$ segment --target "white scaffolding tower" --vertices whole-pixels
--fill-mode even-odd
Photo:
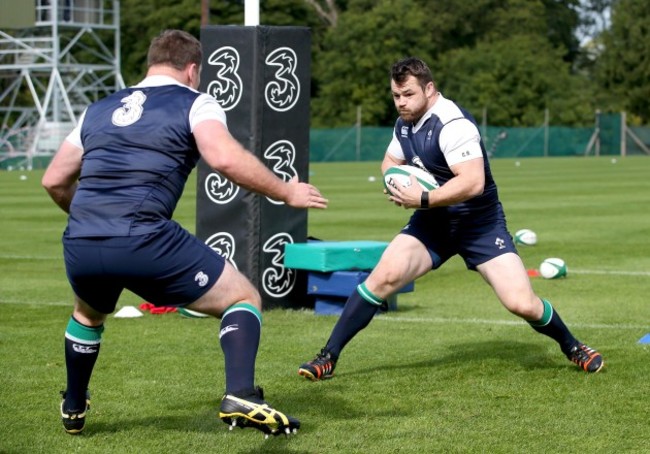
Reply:
[[[0,168],[21,167],[31,169],[36,157],[50,157],[75,124],[86,105],[125,86],[120,71],[120,29],[119,0],[0,0]]]

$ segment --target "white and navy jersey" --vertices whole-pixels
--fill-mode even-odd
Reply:
[[[388,147],[387,152],[398,160],[405,160],[407,164],[426,169],[433,174],[439,184],[443,185],[454,176],[449,166],[483,157],[485,173],[485,186],[482,194],[464,202],[446,208],[451,215],[478,214],[489,214],[498,208],[499,203],[496,185],[492,176],[486,152],[475,121],[472,116],[453,102],[445,98],[439,93],[437,101],[416,124],[406,123],[400,118],[396,122],[393,138]]]
[[[206,119],[216,119],[226,124],[225,114],[214,99],[206,94],[202,94],[166,76],[151,76],[135,86],[121,90],[89,106],[75,130],[66,139],[83,149],[81,172],[78,187],[72,201],[66,235],[71,238],[132,236],[145,234],[155,231],[171,218],[189,175],[200,157],[192,132],[195,125]]]

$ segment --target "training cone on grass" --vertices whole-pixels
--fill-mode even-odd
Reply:
[[[133,318],[142,317],[143,313],[139,311],[136,307],[132,306],[123,306],[119,311],[115,313],[114,317],[117,318]]]
[[[527,269],[527,273],[529,277],[539,277],[540,275],[540,274],[539,270],[535,269]]]

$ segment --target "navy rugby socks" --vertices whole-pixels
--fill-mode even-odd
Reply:
[[[345,346],[356,334],[367,326],[373,318],[383,301],[368,290],[364,283],[361,283],[348,299],[345,304],[343,311],[333,330],[325,348],[333,357],[336,360]]]
[[[541,299],[544,306],[544,312],[541,319],[537,321],[527,321],[533,329],[540,333],[548,336],[558,342],[562,351],[563,351],[566,355],[577,341],[573,335],[570,332],[558,314],[547,300]]]
[[[91,327],[83,325],[71,316],[65,334],[65,355],[67,374],[66,405],[66,409],[79,411],[86,409],[86,393],[95,363],[99,353],[100,345],[104,328],[103,324],[97,327]]]
[[[254,378],[255,362],[260,339],[262,317],[260,312],[253,305],[246,303],[237,303],[227,309],[222,316],[220,333],[219,337],[225,360],[226,393],[236,395],[241,391],[249,390],[254,388]]]

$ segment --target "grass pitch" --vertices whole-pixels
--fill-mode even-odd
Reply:
[[[415,292],[398,296],[398,310],[376,318],[345,350],[332,380],[312,384],[297,375],[297,366],[321,349],[337,318],[315,315],[310,311],[266,310],[256,376],[272,405],[300,418],[304,426],[296,437],[264,439],[258,431],[229,431],[216,415],[224,385],[223,360],[218,341],[218,322],[212,319],[186,319],[176,314],[150,315],[135,319],[108,319],[101,352],[91,384],[92,406],[83,436],[65,435],[60,423],[58,391],[65,386],[63,335],[71,309],[71,296],[62,263],[60,236],[66,219],[40,187],[41,172],[0,172],[0,446],[1,453],[166,453],[193,452],[381,453],[648,452],[648,364],[650,345],[637,342],[650,331],[650,243],[650,158],[619,158],[614,164],[610,157],[498,160],[491,163],[512,232],[527,227],[538,233],[538,245],[519,249],[527,268],[536,268],[545,257],[562,257],[570,268],[566,280],[532,279],[537,292],[551,301],[577,337],[604,353],[606,368],[595,376],[586,375],[566,360],[552,340],[538,334],[502,308],[487,285],[457,259],[416,281]],[[406,220],[408,212],[385,202],[377,163],[312,164],[310,178],[330,200],[330,209],[309,213],[309,235],[326,240],[390,240]],[[190,183],[177,211],[177,220],[194,231],[194,183]],[[126,292],[119,305],[137,305],[142,301]]]

